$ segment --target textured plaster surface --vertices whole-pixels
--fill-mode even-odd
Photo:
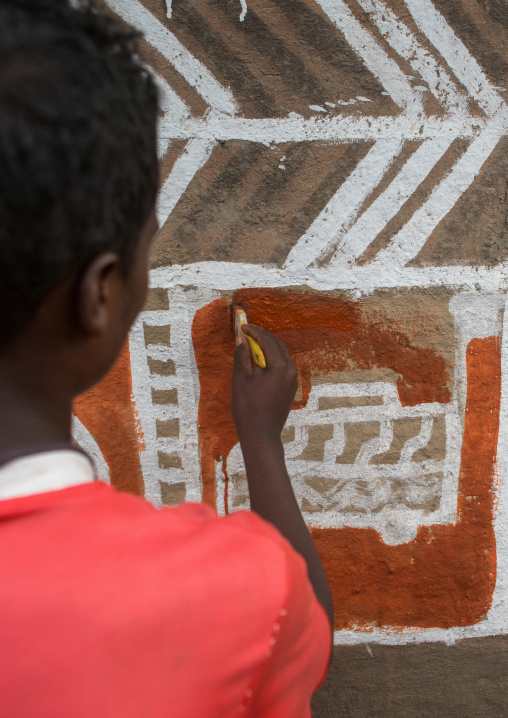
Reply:
[[[222,513],[248,507],[244,468],[228,408],[233,341],[229,311],[232,300],[243,302],[251,318],[278,333],[288,344],[299,373],[299,390],[283,438],[298,500],[321,553],[336,597],[336,646],[329,679],[315,700],[315,716],[505,716],[508,708],[505,685],[508,618],[508,336],[505,308],[508,290],[507,165],[508,21],[503,0],[106,0],[107,9],[144,30],[143,53],[161,89],[159,133],[161,176],[158,213],[161,229],[152,250],[149,300],[130,337],[129,346],[113,376],[77,405],[74,438],[94,455],[99,470],[118,487],[143,494],[156,505],[173,505],[183,500],[205,501]]]
[[[414,646],[381,646],[373,643],[359,646],[335,646],[328,678],[313,700],[313,718],[475,718],[486,716],[493,718],[504,718],[508,713],[508,692],[506,688],[506,663],[508,659],[508,638],[504,636],[481,639],[467,639],[449,647],[439,642]]]

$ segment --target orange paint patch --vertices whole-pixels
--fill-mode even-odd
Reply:
[[[460,473],[457,523],[420,528],[415,540],[400,546],[387,546],[373,529],[313,529],[312,534],[332,586],[336,608],[336,628],[346,628],[374,623],[379,626],[451,627],[468,625],[478,622],[490,607],[496,572],[495,538],[493,524],[494,471],[499,424],[500,382],[500,351],[497,337],[471,340],[467,350],[467,399]]]
[[[467,351],[467,401],[459,484],[458,517],[456,524],[421,527],[414,541],[398,546],[387,546],[374,529],[313,529],[312,534],[331,583],[336,609],[336,628],[403,627],[449,627],[477,623],[489,608],[495,582],[496,558],[493,525],[494,472],[499,421],[500,383],[500,351],[498,337],[470,341]],[[292,408],[304,405],[309,395],[311,377],[355,369],[390,368],[398,374],[397,389],[403,405],[450,401],[449,376],[445,361],[433,350],[419,346],[414,337],[368,324],[358,304],[333,298],[274,290],[243,290],[236,293],[233,301],[245,306],[250,320],[274,332],[286,342],[299,374],[304,398]],[[199,423],[204,501],[215,506],[215,461],[225,460],[237,440],[229,405],[235,347],[227,299],[218,299],[196,313],[192,330],[201,388],[198,419]]]
[[[399,374],[397,389],[402,406],[415,405],[424,402],[437,402],[446,403],[450,401],[449,378],[445,362],[434,350],[418,346],[408,335],[398,331],[389,331],[371,323],[362,315],[361,306],[357,303],[330,297],[273,290],[259,290],[245,289],[235,293],[234,302],[247,307],[249,321],[270,330],[286,343],[299,374],[302,385],[303,395],[302,406],[307,402],[311,386],[311,376],[355,369],[389,368]]]
[[[215,462],[226,457],[238,440],[230,410],[231,382],[235,344],[232,326],[229,315],[229,303],[224,299],[218,299],[197,312],[192,327],[192,337],[197,365],[199,370],[201,393],[198,411],[198,419],[203,489],[202,500],[215,509]]]
[[[109,468],[111,483],[118,489],[140,495],[144,494],[139,454],[144,446],[144,442],[132,401],[132,385],[130,369],[130,355],[127,343],[112,369],[102,381],[90,390],[75,400],[74,412],[95,439]]]

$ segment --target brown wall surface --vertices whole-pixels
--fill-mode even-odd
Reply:
[[[251,320],[270,329],[286,341],[299,374],[299,391],[283,438],[296,495],[328,573],[336,604],[335,647],[328,677],[313,702],[313,718],[508,718],[508,342],[504,331],[508,281],[508,0],[100,0],[105,6],[146,33],[142,51],[164,89],[161,104],[159,233],[152,248],[150,296],[114,374],[78,404],[75,412],[96,442],[113,484],[162,506],[201,500],[222,514],[249,507],[244,468],[228,404],[234,344],[230,315],[232,302],[242,303]]]
[[[476,639],[465,639],[450,646],[440,643],[397,646],[366,644],[351,646],[335,646],[327,679],[313,699],[312,708],[313,718],[505,718],[508,714],[508,685],[507,674],[508,652],[508,635]]]

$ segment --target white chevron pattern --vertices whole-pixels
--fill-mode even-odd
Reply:
[[[372,148],[293,247],[284,265],[284,274],[295,276],[314,266],[323,270],[335,268],[341,272],[355,268],[358,259],[426,178],[456,138],[471,139],[469,147],[397,234],[370,260],[374,266],[404,267],[418,254],[434,229],[473,181],[501,137],[508,131],[508,107],[477,62],[429,0],[404,0],[422,35],[419,39],[382,0],[358,0],[371,23],[401,59],[408,62],[415,76],[410,77],[384,49],[366,24],[360,23],[344,0],[318,0],[321,7],[368,69],[374,74],[400,109],[397,117],[343,117],[319,116],[309,120],[298,116],[261,120],[242,117],[230,90],[220,85],[207,68],[190,53],[173,34],[137,0],[106,0],[115,12],[144,31],[146,38],[206,101],[211,110],[202,118],[193,118],[182,99],[161,79],[163,116],[160,123],[159,152],[163,154],[172,139],[187,139],[186,147],[162,186],[158,207],[159,222],[164,223],[196,173],[207,161],[218,140],[233,139],[268,143],[330,140],[341,142],[376,140]],[[376,188],[408,139],[422,139],[421,145],[401,168],[391,183],[367,210],[363,209],[364,202]],[[444,117],[428,116],[424,112],[421,94],[430,91],[444,109]],[[482,117],[469,111],[471,103],[482,111]],[[423,38],[435,48],[435,54],[425,48]]]

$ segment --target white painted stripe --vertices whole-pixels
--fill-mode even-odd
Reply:
[[[121,17],[129,23],[144,32],[146,40],[161,53],[213,109],[229,114],[235,114],[238,109],[232,94],[229,88],[224,88],[213,76],[206,66],[196,59],[184,45],[137,0],[106,0],[107,4]]]
[[[379,436],[363,443],[354,462],[353,470],[360,468],[363,470],[368,467],[371,459],[375,456],[389,450],[393,440],[393,424],[390,418],[383,417],[380,421],[380,432]],[[331,470],[327,467],[327,471]]]
[[[430,416],[422,417],[421,429],[418,435],[407,440],[404,444],[399,459],[398,466],[402,466],[411,462],[413,454],[419,449],[423,448],[429,443],[432,433],[434,422],[434,418]],[[454,497],[456,501],[456,493]]]
[[[426,202],[420,207],[406,224],[392,239],[387,247],[379,252],[372,264],[385,267],[404,266],[418,254],[433,231],[471,184],[478,174],[482,166],[496,146],[503,133],[498,127],[487,127],[477,139],[473,141],[467,150],[454,166],[450,174],[435,188]]]
[[[215,145],[214,140],[196,138],[189,141],[184,150],[174,164],[159,193],[157,201],[157,215],[159,227],[163,226],[182,195],[195,175],[207,161]]]
[[[463,43],[455,34],[443,17],[429,0],[405,0],[407,6],[420,30],[424,33],[444,58],[457,77],[477,101],[480,106],[488,115],[492,116],[500,112],[506,116],[508,108],[477,62],[471,55]]]
[[[439,137],[434,139],[428,139],[414,152],[388,187],[361,216],[351,229],[341,237],[335,254],[329,265],[337,267],[353,263],[399,211],[444,154],[453,141],[454,137]]]
[[[386,272],[380,272],[379,267],[372,264],[339,271],[333,268],[305,268],[301,271],[290,272],[286,270],[260,265],[210,261],[155,269],[150,271],[150,286],[171,289],[178,286],[196,286],[221,291],[238,289],[244,287],[285,287],[305,285],[320,291],[342,289],[363,294],[368,294],[380,288],[449,286],[458,288],[472,286],[478,286],[481,290],[490,291],[508,290],[508,261],[493,268],[482,266],[473,267],[467,266],[427,267],[420,268],[408,267],[394,267]]]
[[[508,302],[505,297],[501,346],[501,374],[502,378],[499,435],[497,455],[497,467],[499,478],[497,485],[497,509],[494,521],[494,525],[496,540],[497,566],[497,578],[492,603],[492,607],[488,615],[489,622],[497,626],[500,634],[503,627],[508,632],[508,567]]]
[[[186,501],[202,501],[202,488],[198,433],[198,414],[197,407],[200,393],[195,394],[192,372],[193,352],[191,333],[191,323],[194,317],[190,314],[186,294],[181,288],[177,288],[170,296],[171,330],[171,341],[175,354],[175,362],[177,375],[179,379],[178,396],[179,422],[179,452],[186,477]],[[158,439],[158,445],[162,445],[162,440]]]
[[[343,0],[317,0],[324,11],[343,33],[347,42],[362,59],[367,67],[379,80],[385,89],[396,103],[410,113],[420,114],[423,110],[420,98],[411,85],[407,77],[394,60],[387,55],[371,34],[354,16]]]
[[[154,344],[147,344],[146,349],[147,356],[153,359],[161,361],[167,361],[173,358],[173,353],[172,348],[167,346]]]
[[[170,139],[167,137],[161,137],[158,128],[157,144],[157,154],[159,161],[163,158],[167,151],[170,144]],[[160,122],[158,127],[160,129]]]
[[[169,322],[168,309],[162,310],[148,310],[143,312],[143,323],[152,326],[167,326],[169,332]]]
[[[180,120],[190,115],[190,110],[186,104],[161,76],[154,72],[152,72],[155,81],[159,91],[159,105],[165,114],[158,119],[157,128],[157,151],[159,159],[163,157],[167,150],[170,143],[170,139],[166,130],[166,125],[171,125]]]
[[[347,230],[356,217],[366,199],[381,180],[384,174],[400,151],[402,144],[397,138],[377,141],[340,187],[335,194],[302,237],[298,241],[289,254],[284,266],[288,270],[293,271],[307,267],[324,253],[333,243],[338,232]]]
[[[157,154],[160,160],[165,155],[171,140],[166,129],[166,125],[172,125],[190,115],[190,110],[185,103],[161,76],[153,71],[153,77],[159,90],[159,106],[165,114],[157,120]]]
[[[334,645],[373,644],[394,645],[417,644],[431,642],[440,642],[451,645],[462,639],[480,637],[494,636],[508,632],[508,608],[505,604],[505,611],[504,615],[495,620],[485,620],[476,625],[446,629],[437,628],[423,629],[416,628],[396,629],[384,629],[374,628],[366,632],[359,630],[340,630],[334,632]]]
[[[179,438],[167,437],[158,437],[155,442],[150,448],[151,454],[154,454],[156,450],[161,450],[165,451],[169,453],[175,453],[179,454],[181,449],[181,444]],[[157,480],[160,475],[160,471],[157,477]]]
[[[403,114],[396,116],[328,116],[320,115],[307,119],[297,115],[281,118],[254,118],[232,117],[210,111],[204,118],[189,118],[176,122],[164,124],[168,139],[188,139],[196,137],[220,140],[242,140],[262,143],[266,145],[290,142],[317,141],[339,141],[373,140],[391,138],[420,140],[438,136],[472,137],[477,135],[486,122],[479,118],[464,117],[410,116]]]
[[[163,376],[154,374],[150,376],[149,383],[150,387],[157,390],[165,390],[169,389],[178,388],[180,382],[176,375],[168,376]]]
[[[158,404],[153,404],[153,410],[155,418],[161,420],[165,420],[177,418],[178,420],[180,417],[180,407],[176,404],[170,404],[166,405]]]
[[[172,87],[168,84],[164,78],[154,71],[151,72],[159,91],[159,105],[165,114],[165,115],[173,118],[174,119],[181,119],[190,115],[190,110],[186,103],[184,102]]]
[[[448,73],[420,43],[408,27],[400,20],[396,16],[383,0],[358,0],[359,4],[370,15],[370,19],[374,21],[383,36],[395,51],[408,62],[412,68],[428,85],[431,92],[448,110],[465,115],[469,114],[466,97],[461,93]]]
[[[401,407],[400,403],[387,407],[386,405],[364,406],[355,407],[354,412],[355,421],[361,421],[382,420],[388,416],[392,419],[399,418],[433,416],[442,413],[442,404],[427,404],[408,407]],[[331,425],[336,423],[351,420],[351,407],[337,409],[319,410],[313,408],[307,411],[301,410],[289,419],[286,426],[290,426],[296,423],[305,424],[306,426],[319,425],[326,423]],[[379,471],[379,466],[365,466],[366,470],[374,474]],[[345,470],[343,465],[334,468],[339,476]],[[383,468],[393,473],[395,464],[390,464]],[[312,461],[308,464],[317,470]],[[416,470],[414,463],[412,468]],[[379,437],[375,437],[377,442]]]
[[[129,336],[129,346],[131,366],[132,392],[143,435],[145,448],[139,448],[139,453],[144,485],[145,498],[155,505],[160,506],[162,502],[159,480],[159,469],[157,461],[157,453],[151,450],[156,441],[156,426],[154,418],[151,390],[151,379],[147,361],[143,323],[143,316],[139,315],[131,330]]]

